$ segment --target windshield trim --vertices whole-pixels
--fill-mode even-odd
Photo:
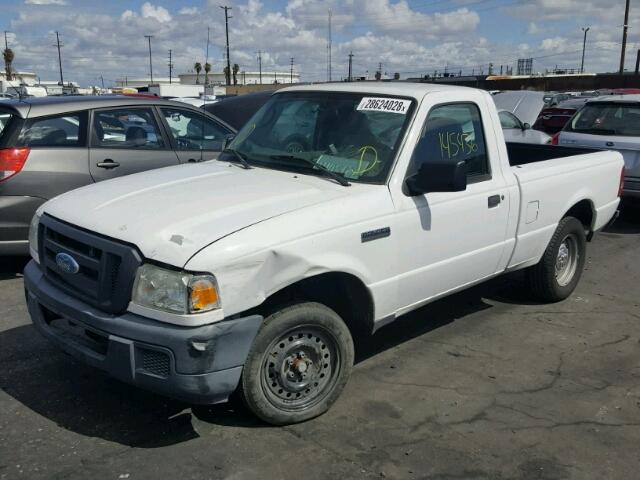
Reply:
[[[377,97],[407,100],[411,103],[405,116],[406,118],[402,128],[399,133],[394,146],[394,153],[389,162],[389,166],[384,177],[378,180],[372,181],[347,178],[349,182],[357,184],[382,185],[388,185],[389,182],[395,168],[406,137],[406,133],[414,121],[417,109],[418,101],[415,97],[404,95],[397,95],[386,93],[379,93],[367,91],[331,90],[299,89],[294,90],[275,92],[269,100],[255,112],[245,125],[238,130],[238,135],[272,100],[277,96],[284,96],[305,97],[309,95],[344,96]],[[253,159],[245,156],[251,165]],[[260,167],[266,167],[262,161]],[[305,174],[314,175],[309,173],[299,172]],[[273,169],[282,170],[278,168]]]

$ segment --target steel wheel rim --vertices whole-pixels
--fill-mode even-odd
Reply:
[[[341,366],[341,357],[337,341],[333,333],[321,327],[313,325],[303,325],[290,330],[271,343],[263,358],[261,368],[261,385],[264,393],[269,402],[278,409],[293,412],[310,408],[321,402],[333,389],[337,381]]]
[[[579,257],[577,237],[573,234],[568,234],[562,241],[557,253],[555,265],[555,276],[557,283],[561,286],[565,286],[569,284],[574,277],[577,270],[578,261]]]

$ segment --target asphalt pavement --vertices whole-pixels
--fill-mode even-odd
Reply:
[[[24,301],[21,260],[0,258],[0,479],[276,479],[299,480],[365,478],[417,479],[633,479],[640,475],[640,210],[628,208],[616,225],[597,235],[589,246],[586,271],[573,297],[556,305],[532,302],[519,274],[502,277],[420,309],[384,328],[357,348],[357,366],[342,396],[328,414],[303,424],[281,428],[270,427],[254,419],[238,402],[209,408],[196,408],[125,385],[80,364],[48,344],[31,326]]]

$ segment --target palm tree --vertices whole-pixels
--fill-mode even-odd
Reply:
[[[200,62],[196,62],[194,65],[194,70],[195,70],[197,75],[196,78],[196,84],[199,84],[199,76],[202,69],[202,66]]]
[[[230,85],[230,72],[228,67],[226,65],[223,70],[225,78],[225,81],[226,85]]]
[[[209,82],[208,79],[209,72],[211,71],[212,65],[209,63],[205,63],[204,67],[205,75],[205,85],[208,85]]]
[[[12,80],[12,63],[14,59],[14,53],[12,49],[8,48],[6,48],[3,52],[3,56],[5,64],[6,77],[7,81]]]
[[[236,63],[235,63],[232,68],[233,76],[233,84],[236,85],[237,85],[237,75],[239,71],[239,65]]]

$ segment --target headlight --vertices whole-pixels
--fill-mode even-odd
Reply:
[[[39,263],[38,239],[39,233],[39,226],[40,216],[36,213],[32,218],[29,229],[28,239],[29,243],[30,252],[34,260]]]
[[[138,270],[133,289],[132,302],[141,306],[172,313],[183,314],[204,312],[219,308],[220,302],[216,279],[211,275],[196,275],[185,272],[180,272],[167,269],[150,264],[144,264]]]

